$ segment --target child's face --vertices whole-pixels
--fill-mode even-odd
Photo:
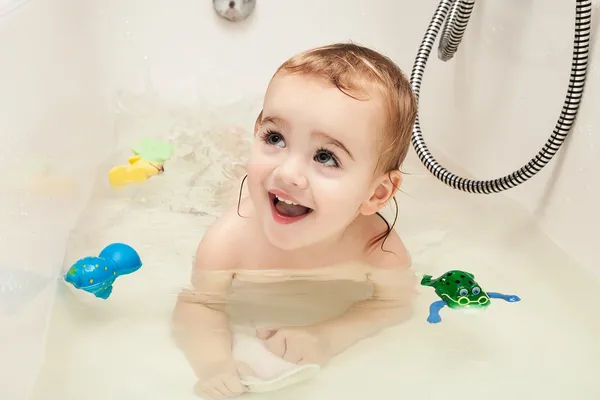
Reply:
[[[272,244],[282,249],[291,250],[338,238],[360,213],[371,213],[377,211],[368,205],[380,186],[374,174],[379,156],[379,142],[385,117],[383,103],[377,93],[371,93],[369,100],[355,100],[321,78],[299,75],[277,74],[270,83],[264,100],[262,122],[256,133],[248,170],[248,182],[249,192],[265,234]],[[290,201],[299,205],[287,204],[282,200]]]

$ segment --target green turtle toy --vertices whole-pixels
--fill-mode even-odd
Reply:
[[[422,276],[421,285],[433,287],[436,294],[443,300],[435,301],[430,305],[429,314],[427,321],[430,323],[438,323],[442,320],[439,314],[440,310],[445,306],[453,309],[470,308],[476,308],[485,309],[490,303],[490,299],[495,298],[502,299],[508,302],[517,302],[521,300],[517,295],[507,295],[496,292],[485,292],[475,280],[474,275],[468,272],[457,270],[453,270],[447,272],[436,279],[432,279],[432,276],[428,275]]]

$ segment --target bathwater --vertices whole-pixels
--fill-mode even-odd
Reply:
[[[495,299],[485,312],[471,314],[444,308],[440,325],[426,322],[429,305],[438,299],[431,288],[420,287],[412,319],[364,340],[332,359],[315,377],[273,392],[243,395],[248,399],[405,399],[484,398],[488,400],[523,399],[600,399],[598,376],[600,369],[600,312],[597,308],[598,280],[575,263],[536,227],[528,212],[502,195],[472,195],[453,190],[434,179],[411,153],[403,168],[406,180],[398,197],[399,211],[397,229],[412,254],[416,274],[438,275],[454,268],[472,272],[485,290],[516,294],[523,300],[514,304]],[[138,250],[145,264],[138,272],[116,279],[112,296],[106,301],[69,288],[57,278],[56,296],[48,334],[45,358],[31,400],[165,400],[192,400],[195,376],[170,335],[171,314],[179,291],[189,283],[191,261],[200,238],[226,205],[236,200],[259,103],[251,101],[217,109],[169,107],[146,97],[122,96],[115,129],[116,153],[99,171],[93,197],[72,231],[65,257],[63,272],[80,257],[96,254],[110,242],[126,242]],[[106,175],[112,165],[126,162],[130,147],[143,137],[157,137],[176,144],[175,156],[165,164],[165,172],[141,185],[115,190],[108,187]],[[272,312],[311,313],[310,302],[341,311],[361,294],[358,284],[334,282],[328,287],[283,290]],[[240,304],[239,313],[253,313],[261,304],[261,286],[253,286],[248,304]]]

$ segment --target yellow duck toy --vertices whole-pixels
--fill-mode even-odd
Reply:
[[[143,183],[151,177],[157,175],[164,173],[163,163],[170,158],[173,148],[170,144],[165,143],[152,139],[145,139],[140,145],[133,149],[134,155],[128,159],[129,164],[117,166],[111,169],[108,174],[110,183],[113,187],[118,186],[124,186],[130,184],[136,184]]]
[[[129,165],[122,165],[112,168],[109,173],[109,181],[112,186],[123,186],[131,184],[143,183],[152,176],[160,174],[164,172],[164,167],[160,164],[150,162],[143,159],[140,156],[136,155],[129,158]]]

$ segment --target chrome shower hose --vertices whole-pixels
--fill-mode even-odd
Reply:
[[[575,27],[572,62],[569,83],[565,101],[553,132],[540,151],[524,166],[508,175],[497,179],[477,181],[460,177],[447,170],[433,157],[424,140],[418,115],[413,129],[412,143],[421,161],[434,176],[452,188],[467,192],[488,194],[500,192],[520,185],[535,175],[551,160],[565,140],[575,120],[583,93],[587,71],[591,21],[591,0],[575,0]],[[415,60],[410,79],[413,89],[418,101],[425,67],[438,33],[443,26],[437,56],[444,61],[451,59],[458,47],[466,28],[475,0],[441,0],[426,31]]]

